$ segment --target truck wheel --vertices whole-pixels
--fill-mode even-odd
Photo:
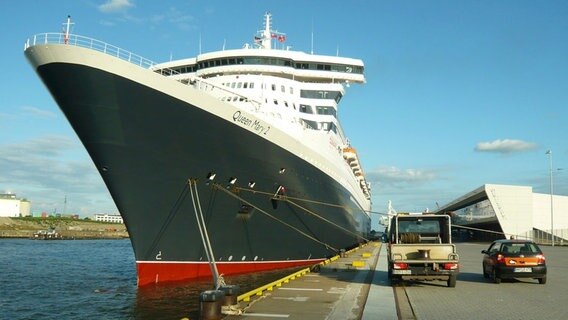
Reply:
[[[389,280],[391,286],[393,286],[393,287],[398,285],[399,281],[398,278],[394,277],[391,277]]]
[[[393,276],[392,275],[389,279],[390,284],[393,288],[394,287],[398,286],[401,280],[400,278]]]
[[[390,271],[389,273],[389,277],[388,278],[391,286],[394,287],[398,285],[400,281],[400,278],[397,277],[392,275]]]
[[[451,275],[447,281],[447,285],[448,287],[452,287],[452,288],[456,286],[456,284],[457,276],[455,275]]]

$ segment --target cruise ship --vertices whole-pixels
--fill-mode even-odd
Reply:
[[[192,58],[156,63],[121,48],[70,32],[70,17],[65,32],[36,34],[25,42],[24,53],[78,136],[103,179],[127,227],[135,256],[139,286],[209,277],[257,272],[312,265],[335,255],[341,250],[366,242],[370,229],[371,192],[357,153],[345,134],[338,118],[338,108],[348,86],[365,83],[363,62],[359,59],[292,51],[286,45],[287,35],[272,29],[271,14],[264,16],[264,26],[251,41],[240,48],[200,54]],[[343,112],[357,112],[353,108]]]

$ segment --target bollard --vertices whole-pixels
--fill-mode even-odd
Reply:
[[[223,285],[218,289],[224,292],[224,297],[221,304],[223,306],[232,306],[237,304],[237,299],[240,289],[241,288],[237,285]]]
[[[340,256],[341,258],[345,258],[346,256],[345,249],[340,249]]]
[[[212,320],[221,319],[222,315],[221,310],[221,305],[224,295],[223,291],[219,290],[206,290],[208,291],[201,292],[199,296],[200,304],[200,319],[205,320]]]
[[[237,299],[238,295],[240,292],[240,287],[237,285],[223,285],[218,289],[224,292],[224,297],[222,301],[222,306],[229,306],[238,304]]]

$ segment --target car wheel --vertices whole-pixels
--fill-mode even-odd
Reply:
[[[546,284],[547,280],[547,277],[545,276],[541,278],[538,278],[539,285],[540,284]]]
[[[486,271],[485,264],[482,264],[482,270],[483,276],[485,279],[489,278],[489,274]]]
[[[492,271],[492,277],[493,281],[497,284],[500,284],[501,282],[501,278],[497,276],[496,270],[494,268]]]
[[[456,284],[457,276],[455,275],[451,275],[447,281],[447,285],[448,287],[452,287],[452,288],[456,286]]]

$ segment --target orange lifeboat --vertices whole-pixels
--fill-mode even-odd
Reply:
[[[354,148],[348,147],[343,149],[343,155],[344,159],[350,162],[357,160],[356,152]]]

